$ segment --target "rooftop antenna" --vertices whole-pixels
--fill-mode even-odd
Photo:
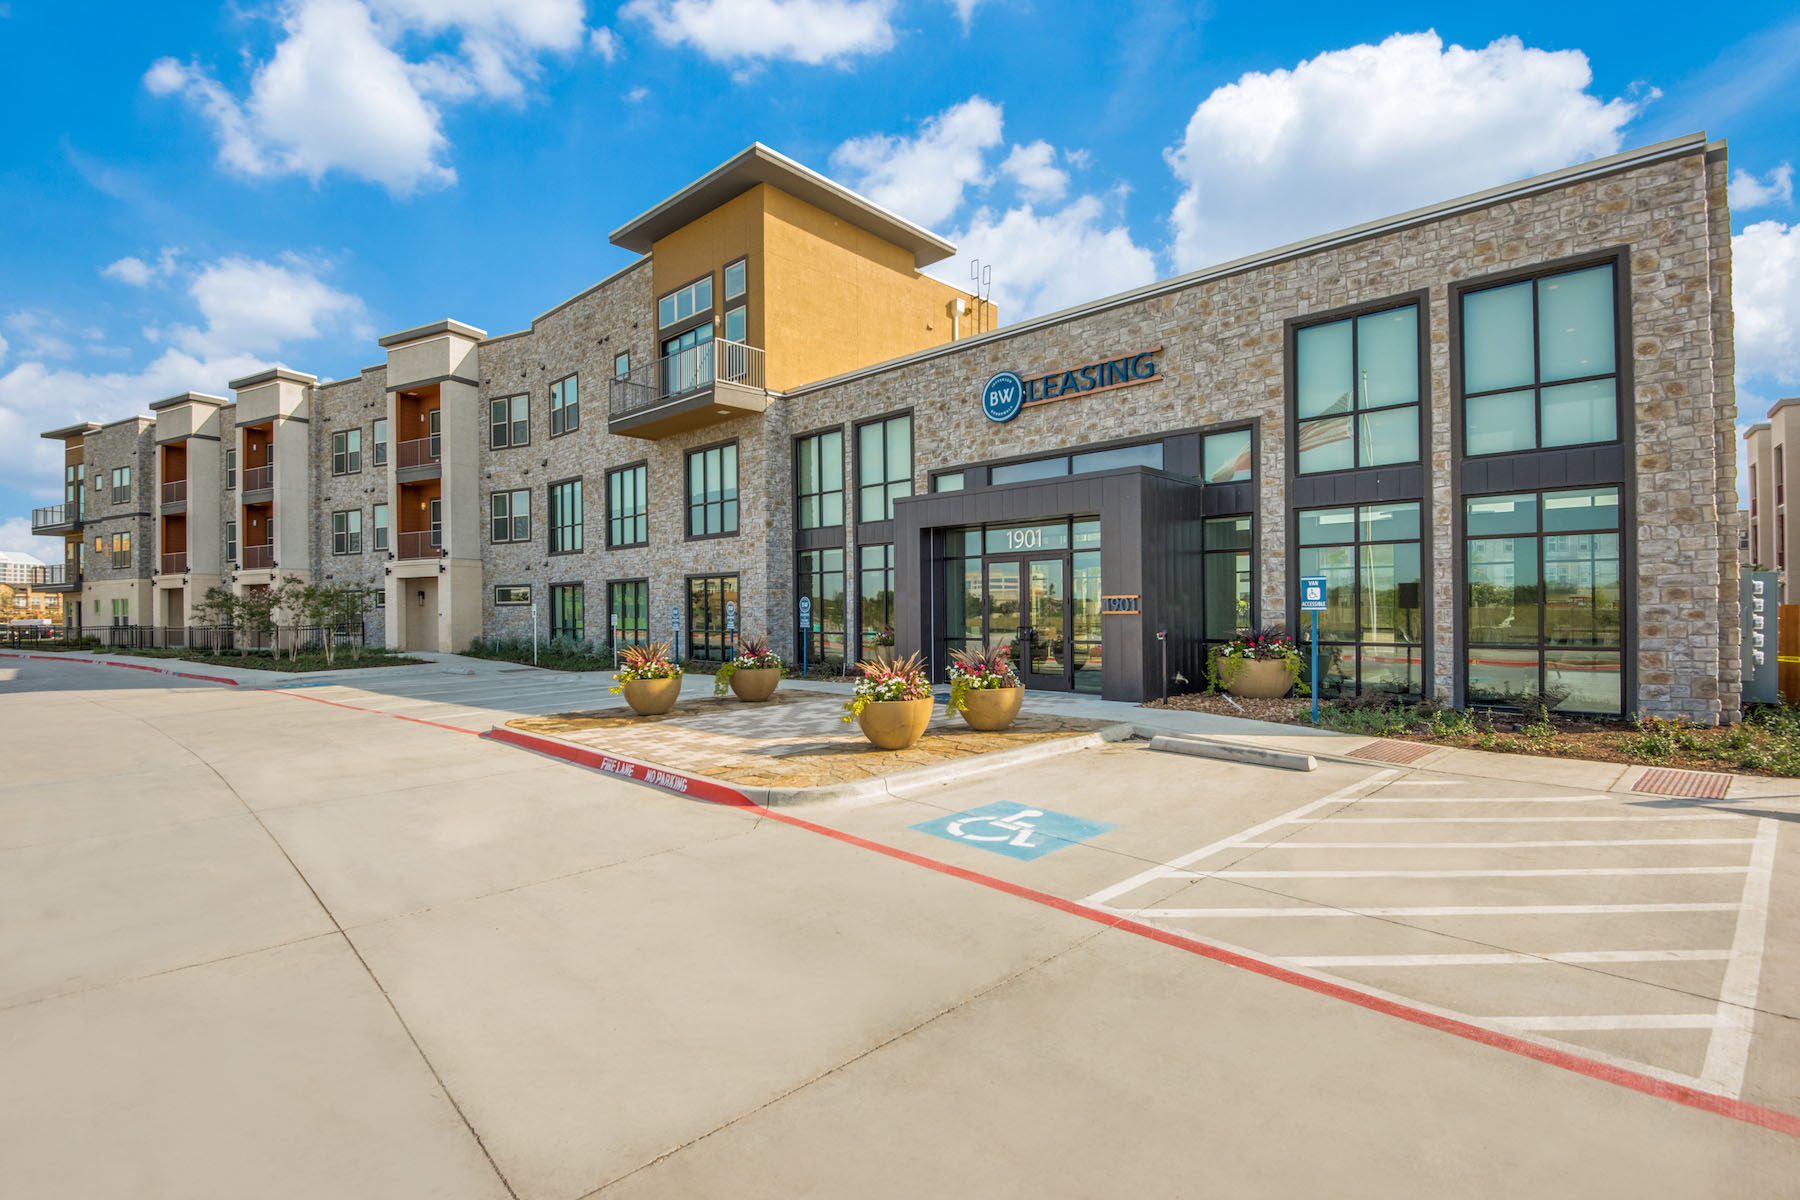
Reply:
[[[982,332],[983,309],[991,296],[992,282],[992,268],[991,264],[984,267],[978,258],[972,258],[970,276],[972,283],[971,291],[977,301],[975,316],[977,334]]]

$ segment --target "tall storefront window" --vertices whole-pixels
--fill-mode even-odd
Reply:
[[[687,627],[688,635],[687,658],[716,662],[723,661],[730,646],[727,627],[727,605],[736,606],[738,598],[738,577],[733,574],[696,577],[688,579]]]
[[[1297,473],[1305,474],[1419,461],[1420,370],[1417,304],[1301,328],[1295,335],[1295,401],[1297,424]]]
[[[553,554],[580,552],[584,547],[584,510],[581,479],[549,485],[550,532],[549,551]]]
[[[647,544],[647,465],[640,464],[608,472],[608,548],[620,548]]]
[[[1465,453],[1473,456],[1612,441],[1618,438],[1617,368],[1614,265],[1606,264],[1465,293],[1461,298],[1462,378]]]
[[[738,448],[736,442],[691,452],[687,456],[688,480],[688,537],[693,538],[734,534],[738,531],[739,504],[738,479]]]
[[[912,495],[913,458],[912,453],[912,417],[903,415],[859,426],[857,432],[857,480],[859,487],[858,520],[864,522],[892,520],[894,500]]]
[[[1207,519],[1204,528],[1203,592],[1203,618],[1205,639],[1209,644],[1231,640],[1240,630],[1253,625],[1251,587],[1252,517],[1245,515]]]
[[[586,639],[583,584],[574,583],[550,586],[551,616],[550,634],[554,638],[561,637],[579,642]]]
[[[1339,695],[1375,692],[1420,696],[1423,682],[1421,583],[1420,503],[1412,502],[1302,511],[1298,513],[1298,575],[1326,577],[1328,609],[1319,614],[1320,695]],[[1298,630],[1302,637],[1310,637],[1310,621]]]
[[[867,658],[883,634],[892,639],[894,615],[894,546],[890,543],[859,546],[857,551],[859,564],[858,595],[861,614],[861,656]]]
[[[798,558],[796,603],[801,596],[809,599],[811,629],[805,630],[807,666],[826,665],[841,670],[846,662],[845,613],[845,550],[838,548],[799,552]]]
[[[1530,707],[1540,702],[1567,711],[1614,713],[1621,712],[1622,607],[1618,488],[1608,487],[1467,498],[1466,502],[1467,572],[1467,698],[1470,702]]]
[[[801,529],[838,528],[844,525],[844,478],[843,433],[839,430],[799,438],[795,444],[795,467],[797,514],[797,527]]]
[[[941,565],[945,619],[938,661],[947,663],[950,650],[1011,645],[1018,670],[1027,687],[1099,693],[1101,689],[1103,646],[1102,588],[1099,521],[1091,516],[1038,524],[955,529],[943,534]]]
[[[609,619],[613,624],[612,632],[618,646],[643,645],[648,639],[649,610],[648,599],[648,584],[646,580],[611,581],[608,586],[608,605]]]

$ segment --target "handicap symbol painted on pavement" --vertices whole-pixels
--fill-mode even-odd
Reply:
[[[1112,830],[1117,826],[1011,802],[1000,802],[911,826],[913,830],[968,844],[1016,859],[1029,861]]]

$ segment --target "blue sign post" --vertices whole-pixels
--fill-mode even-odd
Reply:
[[[1301,597],[1300,611],[1311,613],[1311,667],[1312,721],[1316,726],[1319,720],[1318,709],[1319,681],[1318,654],[1318,613],[1326,608],[1326,577],[1302,577],[1300,581]]]
[[[802,595],[799,600],[799,619],[802,655],[802,678],[807,674],[807,659],[811,629],[811,597]]]

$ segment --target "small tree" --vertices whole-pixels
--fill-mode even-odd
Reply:
[[[215,627],[214,650],[218,652],[222,640],[216,634],[217,629],[235,626],[239,600],[227,589],[213,585],[192,605],[192,614],[199,623]]]
[[[292,624],[294,632],[290,647],[290,660],[297,660],[301,630],[308,613],[308,596],[311,586],[297,576],[287,576],[270,588],[272,615],[278,630],[284,618]],[[279,656],[278,643],[275,650]]]
[[[277,628],[276,613],[276,596],[273,589],[265,587],[249,588],[244,594],[236,598],[234,609],[236,628],[256,638],[271,637]],[[271,646],[271,652],[278,652],[278,648]]]

